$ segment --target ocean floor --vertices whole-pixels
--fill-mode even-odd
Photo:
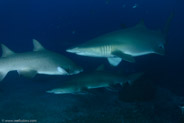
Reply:
[[[112,92],[105,89],[94,89],[92,94],[76,95],[72,94],[64,95],[57,95],[45,93],[46,89],[51,88],[51,85],[56,85],[56,83],[46,82],[40,82],[41,80],[35,81],[17,77],[17,81],[11,81],[7,79],[0,83],[0,99],[1,97],[0,106],[0,121],[2,122],[6,120],[34,120],[39,123],[103,123],[166,123],[182,123],[184,118],[180,109],[179,106],[184,104],[184,97],[179,97],[175,95],[168,90],[163,88],[157,87],[156,92],[154,99],[148,101],[126,102],[119,99],[119,92]]]

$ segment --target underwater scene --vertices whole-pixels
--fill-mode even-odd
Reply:
[[[184,123],[184,22],[184,0],[0,0],[0,40],[1,48],[0,52],[1,56],[0,61],[0,123]]]

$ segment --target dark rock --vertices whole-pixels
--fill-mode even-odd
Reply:
[[[142,77],[139,80],[135,81],[133,85],[128,85],[128,84],[123,87],[119,93],[119,99],[122,101],[130,102],[139,101],[149,101],[153,99],[155,95],[156,89],[156,88],[152,81],[149,77],[144,77],[146,76],[148,75],[146,75]]]

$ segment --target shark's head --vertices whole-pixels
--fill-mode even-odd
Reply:
[[[165,41],[166,43],[165,38],[163,34],[160,30],[155,30],[157,31],[152,31],[151,35],[152,34],[153,35],[149,37],[152,37],[148,40],[150,40],[150,45],[152,46],[153,50],[153,52],[160,55],[164,55],[165,53]]]
[[[165,55],[165,49],[164,42],[162,41],[157,41],[155,45],[152,46],[154,46],[153,49],[155,53],[161,55]]]
[[[53,65],[48,65],[48,66],[44,68],[40,71],[38,73],[42,74],[55,75],[70,75],[77,74],[83,71],[83,69],[82,68],[78,66],[75,66],[71,65],[73,66],[67,65],[63,66],[65,65],[53,64],[55,65],[51,64]]]
[[[74,47],[76,48],[72,48],[65,50],[68,52],[78,54],[76,55],[88,56],[95,57],[93,56],[97,57],[101,55],[100,53],[101,53],[100,49],[95,47]]]
[[[53,74],[54,72],[55,71],[55,74],[60,75],[72,75],[77,74],[83,71],[82,67],[79,66],[73,63],[69,63],[61,64],[57,63],[59,64],[56,63],[54,66],[56,67],[53,67],[55,70],[53,70]]]
[[[72,90],[68,88],[58,88],[54,89],[47,91],[47,93],[58,94],[68,94],[73,93],[73,90]]]
[[[56,75],[70,75],[77,74],[83,71],[82,67],[81,67],[76,64],[71,60],[70,59],[60,55],[61,54],[54,53],[50,53],[50,55],[47,67],[44,67],[45,70],[46,68],[47,72],[49,68],[50,73]]]

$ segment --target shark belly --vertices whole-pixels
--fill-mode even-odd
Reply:
[[[139,56],[150,54],[154,52],[151,52],[147,51],[141,52],[134,52],[126,51],[123,53],[128,54],[135,57],[138,56]]]
[[[88,89],[92,89],[99,88],[108,87],[109,86],[109,82],[106,82],[102,80],[101,81],[97,80],[90,83],[89,81],[89,84],[86,85]]]
[[[154,53],[151,48],[150,48],[146,46],[140,46],[140,44],[131,45],[129,44],[121,47],[119,47],[119,50],[125,54],[135,57],[138,56],[146,55],[149,54]]]

